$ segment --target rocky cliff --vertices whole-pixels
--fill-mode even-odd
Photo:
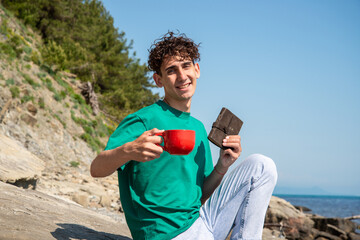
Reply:
[[[70,239],[65,237],[51,237],[51,227],[66,228],[70,231],[95,232],[92,239],[109,239],[110,233],[118,233],[112,237],[118,240],[117,236],[131,236],[126,226],[119,199],[116,175],[101,179],[93,179],[89,173],[89,166],[97,151],[104,147],[108,134],[115,125],[102,114],[95,116],[81,93],[82,83],[73,75],[66,72],[58,72],[37,60],[42,43],[38,35],[27,28],[0,5],[0,151],[0,173],[1,189],[0,206],[1,210],[0,227],[0,239]],[[35,231],[49,233],[43,237],[36,237]],[[112,217],[112,223],[107,216],[106,224],[99,224],[107,215]],[[93,225],[81,224],[93,221]],[[24,190],[18,189],[15,186],[28,189]],[[16,38],[18,43],[13,45]],[[105,233],[102,238],[100,233]]]

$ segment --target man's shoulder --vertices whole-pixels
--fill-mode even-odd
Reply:
[[[193,116],[191,116],[191,118],[193,122],[202,126],[204,126],[202,122],[203,121],[201,121],[195,117]]]
[[[159,111],[160,109],[159,104],[158,106],[158,102],[156,102],[148,106],[144,107],[133,113],[130,115],[135,115],[141,118],[141,117],[153,114],[155,110],[156,111]]]

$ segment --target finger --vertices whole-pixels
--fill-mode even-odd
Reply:
[[[159,136],[148,136],[146,139],[147,142],[150,142],[156,144],[161,144],[163,142],[163,138]]]
[[[147,130],[148,135],[151,135],[149,136],[154,135],[155,135],[155,134],[163,132],[165,130],[160,130],[156,128],[154,128],[152,129],[148,131]]]
[[[153,160],[160,157],[160,155],[158,154],[153,153],[153,152],[146,151],[144,152],[143,153],[143,157],[142,159],[144,162]]]
[[[224,147],[228,147],[237,149],[241,147],[241,146],[240,142],[224,142],[223,145]]]
[[[153,144],[152,144],[153,146],[148,147],[150,148],[145,148],[141,153],[141,159],[145,160],[143,161],[148,161],[153,160],[157,158],[159,158],[163,151],[164,150],[160,147]]]
[[[230,136],[225,136],[227,137],[223,139],[223,142],[239,142],[241,141],[241,137],[237,135],[228,135]]]

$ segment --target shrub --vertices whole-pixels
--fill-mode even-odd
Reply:
[[[54,99],[58,102],[60,102],[62,99],[59,93],[57,92],[55,92],[53,96]]]
[[[77,167],[81,164],[79,162],[75,161],[71,161],[70,164],[71,167]]]
[[[41,63],[41,59],[39,54],[37,53],[39,52],[33,51],[32,50],[31,56],[30,58],[32,62],[38,65],[42,64]]]
[[[74,103],[79,103],[80,105],[82,104],[86,104],[85,99],[84,101],[83,97],[78,94],[75,93],[71,95],[72,98]]]
[[[24,95],[21,99],[21,103],[25,103],[29,101],[32,101],[33,103],[34,97],[30,95]]]
[[[0,55],[4,54],[8,55],[10,60],[11,60],[15,59],[17,55],[16,54],[15,50],[8,44],[0,42],[0,53],[3,53],[1,54]]]
[[[38,89],[36,88],[40,87],[40,84],[36,83],[29,75],[25,74],[23,74],[23,77],[26,83],[30,84],[33,88],[34,89]]]
[[[15,84],[15,82],[13,78],[10,78],[6,80],[6,86],[13,85]]]
[[[45,103],[43,98],[39,98],[38,102],[39,106],[41,109],[45,109]]]
[[[55,93],[56,91],[52,84],[52,82],[49,78],[45,78],[44,83],[45,81],[45,84],[48,89],[49,91],[50,89],[50,91]]]
[[[49,41],[47,45],[43,48],[41,50],[41,54],[44,60],[47,64],[49,64],[53,71],[55,69],[61,70],[65,69],[67,58],[63,48],[54,41]]]
[[[16,86],[12,86],[11,88],[10,86],[10,91],[12,95],[12,98],[18,98],[20,95],[20,91],[18,87]]]
[[[42,72],[40,72],[36,75],[41,79],[43,80],[41,81],[45,81],[42,79],[46,77],[46,74]]]
[[[66,127],[66,123],[56,114],[52,115],[62,124],[65,129]]]
[[[28,46],[25,46],[23,49],[26,54],[31,54],[32,52],[32,48]]]

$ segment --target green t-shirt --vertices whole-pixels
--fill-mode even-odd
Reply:
[[[189,115],[190,113],[182,112],[171,107],[162,101],[158,101],[154,104],[144,108],[126,117],[111,136],[104,150],[110,150],[136,139],[145,131],[155,128],[160,130],[181,129],[196,130],[195,148],[189,155],[171,155],[164,151],[158,159],[147,162],[130,161],[118,169],[120,196],[126,219],[134,239],[149,239],[156,240],[173,238],[188,229],[199,216],[199,210],[201,203],[203,180],[213,171],[213,166],[209,144],[206,131],[202,123]]]

